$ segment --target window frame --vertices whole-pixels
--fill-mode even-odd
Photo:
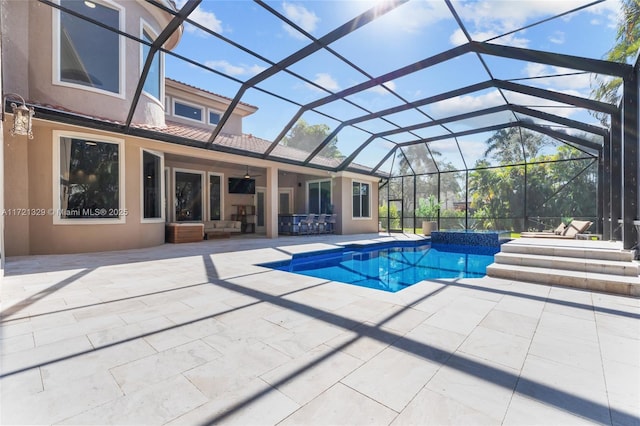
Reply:
[[[207,191],[205,189],[205,185],[208,185],[208,182],[205,182],[206,171],[199,170],[173,167],[171,171],[172,181],[172,192],[171,192],[173,201],[172,210],[172,218],[174,222],[179,223],[203,223],[206,216],[205,214],[207,210],[204,203],[209,200],[206,196]],[[185,173],[196,174],[200,175],[201,181],[201,215],[202,219],[198,220],[182,221],[178,221],[176,215],[176,205],[177,201],[176,194],[176,172]]]
[[[104,225],[125,224],[127,215],[126,203],[125,178],[125,158],[124,139],[82,132],[54,130],[52,143],[53,153],[52,157],[53,165],[52,169],[53,173],[53,198],[52,219],[54,225]],[[62,208],[61,204],[60,183],[60,177],[61,173],[60,166],[60,153],[61,139],[65,137],[70,138],[83,139],[95,142],[116,144],[118,147],[118,205],[118,209],[124,214],[120,214],[118,218],[83,218],[69,219],[61,217]]]
[[[60,31],[61,27],[60,23],[62,10],[55,8],[52,14],[52,85],[77,89],[122,99],[126,99],[126,46],[124,37],[118,34],[119,64],[119,92],[117,93],[85,85],[62,81],[60,73],[61,61]],[[125,11],[124,7],[110,0],[93,0],[91,1],[105,7],[117,10],[119,14],[119,30],[124,31],[126,20]],[[60,0],[53,0],[58,5],[60,5]]]
[[[211,118],[210,116],[213,112],[213,114],[217,114],[219,117],[219,121],[222,117],[223,113],[217,110],[211,108],[207,108],[207,124],[214,127],[217,127],[219,122],[218,120],[218,123],[212,123],[210,119]]]
[[[372,196],[371,191],[372,185],[370,182],[366,182],[353,179],[351,181],[351,204],[352,220],[368,220],[372,219],[372,206],[371,208],[372,200]],[[361,189],[362,185],[368,185],[368,210],[369,216],[362,216],[362,205],[363,207],[362,199],[362,195],[361,191],[359,196],[360,204],[360,208],[361,216],[355,216],[354,213],[353,194],[353,190],[354,184],[359,184]]]
[[[166,221],[165,208],[166,203],[165,188],[166,184],[165,179],[165,172],[164,153],[144,148],[140,148],[140,223],[162,223]],[[144,218],[144,178],[145,180],[144,171],[144,154],[145,152],[160,158],[160,164],[159,168],[160,178],[160,217],[150,218]]]
[[[315,183],[320,183],[319,190],[319,197],[321,193],[321,184],[324,182],[329,182],[329,205],[333,205],[333,180],[329,178],[330,179],[322,179],[310,180],[306,181],[305,189],[306,195],[306,207],[307,213],[312,213],[310,210],[310,190],[309,185]],[[319,202],[320,211],[321,209],[321,203]],[[312,214],[320,214],[315,212]]]
[[[172,97],[171,100],[171,108],[172,116],[177,118],[186,120],[201,124],[205,123],[204,118],[206,112],[206,108],[201,105],[178,98]],[[180,115],[176,115],[175,111],[175,107],[176,103],[180,103],[194,108],[200,109],[202,113],[201,115],[203,118],[202,120],[198,120]]]
[[[158,56],[158,67],[159,79],[158,83],[159,89],[159,95],[158,97],[146,91],[143,85],[143,93],[163,107],[166,108],[166,104],[163,104],[162,99],[165,99],[164,75],[165,71],[164,64],[164,53],[160,50],[157,52]],[[158,34],[148,22],[141,18],[140,25],[140,39],[144,41],[145,37],[144,35],[145,31],[154,41],[158,36]],[[148,46],[141,43],[140,46],[140,59],[139,63],[140,75],[141,75],[146,59],[144,52],[144,48]]]
[[[207,209],[206,221],[220,220],[224,220],[224,213],[225,185],[224,174],[217,172],[207,172],[207,180],[206,184],[207,186]],[[220,205],[221,219],[211,219],[211,207],[210,203],[211,199],[210,188],[210,176],[218,176],[220,179]]]

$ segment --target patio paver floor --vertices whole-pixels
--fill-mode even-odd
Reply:
[[[353,240],[408,238],[373,234],[352,236],[295,237],[216,240],[117,252],[8,258],[1,286],[0,424],[240,424],[245,425],[354,424],[480,424],[484,425],[565,424],[640,425],[640,299],[579,290],[490,278],[425,281],[395,294],[261,268],[256,263],[281,260],[292,254]]]

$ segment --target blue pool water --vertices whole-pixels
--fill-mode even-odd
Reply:
[[[452,278],[465,278],[483,277],[486,273],[486,267],[494,261],[494,255],[501,249],[497,247],[485,247],[448,244],[414,243],[400,243],[396,242],[370,247],[347,247],[341,249],[296,255],[289,261],[275,262],[261,265],[269,268],[330,280],[392,292],[396,292],[425,279]]]

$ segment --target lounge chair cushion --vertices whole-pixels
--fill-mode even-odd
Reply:
[[[566,225],[563,223],[562,223],[554,230],[554,234],[557,235],[562,235],[564,232],[566,228]]]
[[[565,229],[562,235],[568,238],[574,238],[578,234],[584,233],[593,223],[589,221],[583,221],[573,220]]]

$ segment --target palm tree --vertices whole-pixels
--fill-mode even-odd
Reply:
[[[502,165],[517,164],[537,156],[541,150],[546,144],[546,140],[541,135],[514,127],[506,129],[502,129],[493,134],[486,142],[487,148],[484,153],[484,157],[491,157]]]
[[[605,59],[610,61],[626,63],[630,60],[634,59],[640,48],[640,0],[623,0],[622,5],[622,15],[618,24],[616,41],[618,42],[606,53]],[[596,75],[593,80],[592,96],[598,100],[616,105],[620,102],[620,90],[622,83],[622,78],[606,78]],[[603,113],[591,112],[595,117],[599,119],[602,124],[608,127],[609,115]]]

